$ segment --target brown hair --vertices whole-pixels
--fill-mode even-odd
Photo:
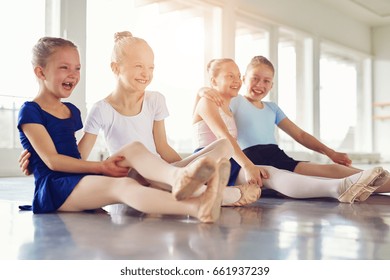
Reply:
[[[38,66],[45,67],[47,63],[48,58],[59,48],[67,47],[71,47],[77,49],[77,46],[72,42],[68,40],[62,38],[50,37],[41,37],[35,45],[32,50],[32,63],[34,67]]]
[[[249,70],[254,68],[258,66],[258,65],[262,65],[262,64],[267,66],[271,69],[274,74],[275,72],[275,70],[273,65],[270,60],[263,56],[254,56],[251,60],[246,69],[246,72],[250,71]]]

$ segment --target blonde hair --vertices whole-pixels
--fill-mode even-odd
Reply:
[[[35,45],[32,50],[32,64],[34,67],[38,66],[45,67],[47,64],[49,58],[58,48],[71,47],[77,49],[77,46],[72,42],[68,40],[62,38],[52,37],[41,37]]]
[[[272,62],[265,57],[263,56],[254,56],[251,60],[246,69],[246,73],[250,70],[260,65],[265,65],[269,67],[273,73],[274,75],[275,71],[274,67],[272,63]]]
[[[210,77],[210,78],[214,78],[218,75],[220,70],[221,70],[222,64],[226,63],[231,62],[235,63],[233,59],[227,58],[223,58],[219,59],[212,59],[207,65],[207,71]]]
[[[125,56],[126,52],[126,47],[130,46],[137,43],[142,42],[148,45],[146,41],[142,38],[134,37],[131,32],[127,31],[123,31],[121,32],[116,32],[114,35],[114,45],[111,58],[111,62],[118,62]]]

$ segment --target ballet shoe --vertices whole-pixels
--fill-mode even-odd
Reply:
[[[241,184],[243,185],[232,186],[232,188],[236,188],[239,189],[241,195],[238,201],[231,203],[222,204],[222,206],[231,207],[239,206],[243,206],[255,202],[260,198],[261,194],[261,188],[256,184]]]
[[[369,186],[373,184],[375,181],[384,171],[382,167],[376,167],[371,169],[365,170],[361,172],[360,176],[356,182],[352,182],[349,177],[344,179],[342,187],[340,189],[341,191],[338,200],[345,203],[353,203],[357,197],[361,196],[361,199],[365,197],[370,191]]]
[[[215,162],[209,158],[205,157],[199,159],[185,167],[181,168],[183,169],[181,176],[177,180],[174,186],[172,186],[172,194],[176,200],[183,200],[189,197],[209,180],[214,173],[216,168],[215,166]]]
[[[230,174],[230,162],[226,159],[221,159],[217,164],[217,171],[211,179],[207,183],[207,188],[204,193],[200,197],[200,204],[198,212],[198,218],[201,222],[206,223],[213,223],[218,220],[220,216],[222,200],[222,193],[228,182]]]
[[[369,185],[365,187],[360,191],[355,200],[356,201],[360,202],[364,201],[377,189],[385,183],[390,179],[390,174],[388,171],[384,170],[380,173],[377,178],[373,180],[372,184]]]

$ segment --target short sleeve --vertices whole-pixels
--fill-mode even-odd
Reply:
[[[272,102],[267,102],[267,103],[271,108],[273,112],[274,110],[275,116],[275,124],[279,124],[286,116],[284,112],[282,110],[276,103]]]
[[[155,98],[155,102],[154,106],[155,112],[154,120],[156,121],[160,121],[163,120],[169,116],[169,112],[166,104],[166,100],[164,95],[158,92],[154,92],[151,94],[153,94]]]
[[[79,109],[73,104],[68,102],[64,103],[69,106],[67,107],[71,110],[72,116],[73,121],[74,119],[75,125],[75,131],[77,131],[84,127],[83,126],[83,125],[81,117],[81,113]]]
[[[40,124],[45,125],[45,120],[42,114],[42,112],[37,104],[33,102],[25,102],[20,109],[18,117],[18,122],[17,127],[20,131],[21,129],[21,125],[31,123]]]
[[[85,132],[90,133],[96,135],[98,135],[100,130],[102,127],[103,121],[101,111],[101,106],[98,106],[99,103],[95,103],[92,107],[86,118],[84,129]]]

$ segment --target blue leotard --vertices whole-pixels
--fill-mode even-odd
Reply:
[[[82,123],[79,109],[71,103],[63,102],[71,110],[71,117],[66,119],[60,119],[46,112],[35,102],[25,102],[20,109],[18,120],[18,127],[22,146],[31,153],[29,168],[34,175],[35,183],[35,188],[32,206],[33,213],[46,213],[55,211],[62,205],[78,183],[87,174],[79,174],[53,171],[49,169],[36,152],[28,139],[21,129],[21,125],[30,123],[41,124],[46,128],[54,143],[58,153],[80,159],[75,132],[82,128]]]

